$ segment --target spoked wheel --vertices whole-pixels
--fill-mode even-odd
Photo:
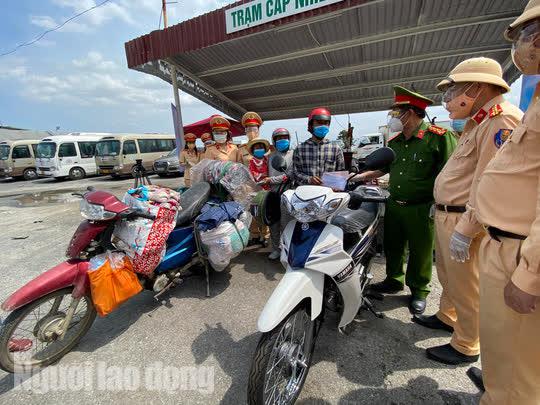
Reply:
[[[86,333],[92,324],[96,316],[96,312],[92,303],[90,296],[83,296],[77,304],[70,323],[64,335],[60,336],[60,331],[69,309],[73,301],[71,294],[73,288],[67,288],[54,292],[32,302],[12,312],[5,320],[0,331],[0,368],[8,372],[27,372],[47,366],[57,361],[70,351]]]
[[[248,404],[255,405],[293,404],[297,400],[307,376],[311,362],[316,336],[315,320],[313,322],[304,307],[300,307],[289,315],[283,322],[270,332],[263,334],[257,347],[251,367],[248,385]]]

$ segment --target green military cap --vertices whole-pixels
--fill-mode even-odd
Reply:
[[[422,110],[426,110],[427,106],[432,105],[434,101],[417,93],[400,86],[393,86],[395,96],[394,99],[394,104],[390,108],[402,107],[407,106],[414,106]]]

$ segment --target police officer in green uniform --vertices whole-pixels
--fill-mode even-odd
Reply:
[[[389,130],[398,134],[389,140],[388,146],[394,150],[397,159],[385,170],[367,172],[357,176],[361,180],[367,180],[379,177],[386,173],[390,173],[390,198],[387,204],[384,227],[384,238],[386,261],[386,278],[383,282],[372,285],[371,290],[384,293],[396,293],[404,289],[404,283],[411,289],[409,308],[412,314],[424,313],[432,272],[434,237],[434,224],[429,211],[434,202],[433,191],[435,179],[453,151],[458,141],[452,132],[424,121],[427,106],[433,104],[432,100],[399,86],[394,86],[395,102],[389,115]],[[406,274],[404,270],[407,248],[409,253]]]

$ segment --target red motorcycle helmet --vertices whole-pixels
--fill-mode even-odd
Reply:
[[[308,131],[311,132],[313,127],[312,126],[313,120],[318,120],[327,121],[331,122],[331,115],[330,111],[326,108],[322,107],[318,107],[313,109],[310,113],[308,117]]]
[[[288,136],[290,139],[290,134],[288,130],[284,128],[278,128],[274,130],[272,134],[272,140],[274,144],[275,142],[275,138],[278,136]]]

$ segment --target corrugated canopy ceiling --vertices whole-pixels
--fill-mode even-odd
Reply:
[[[128,66],[171,82],[169,63],[177,68],[179,85],[182,90],[237,119],[246,111],[258,111],[265,120],[305,117],[313,106],[327,106],[336,114],[384,110],[392,103],[392,84],[404,85],[440,102],[440,95],[434,87],[459,62],[470,57],[483,56],[494,58],[502,64],[506,80],[513,82],[520,74],[511,62],[509,43],[505,42],[502,33],[509,23],[521,13],[527,0],[345,0],[334,4],[228,35],[225,31],[225,9],[247,2],[242,1],[166,29],[154,32],[126,43]]]

